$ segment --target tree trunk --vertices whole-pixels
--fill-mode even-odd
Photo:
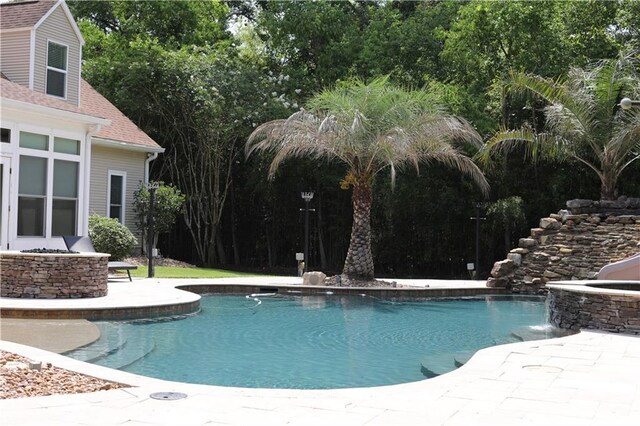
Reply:
[[[510,252],[511,248],[511,229],[509,223],[506,223],[505,226],[504,230],[504,234],[505,252],[506,252],[505,257]]]
[[[617,200],[617,178],[609,175],[605,171],[601,176],[601,200]]]
[[[374,267],[371,250],[371,240],[370,211],[372,203],[372,188],[370,184],[357,183],[353,185],[352,201],[353,207],[353,221],[352,230],[349,247],[343,270],[343,274],[351,278],[356,278],[368,280],[374,279]]]
[[[320,267],[324,272],[327,268],[327,262],[325,250],[324,243],[322,235],[322,209],[320,199],[318,199],[317,224],[316,229],[318,237],[318,244],[320,259]]]
[[[216,232],[216,248],[219,262],[222,266],[227,264],[227,259],[225,250],[224,246],[220,232]]]
[[[236,212],[235,207],[236,203],[235,194],[235,187],[232,181],[230,186],[231,204],[231,220],[230,218],[231,226],[231,233],[233,253],[234,265],[239,267],[240,263],[240,258],[238,245],[236,233]]]

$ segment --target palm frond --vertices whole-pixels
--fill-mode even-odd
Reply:
[[[581,128],[581,132],[590,132],[594,125],[593,108],[593,103],[584,99],[576,98],[581,92],[570,89],[564,80],[553,80],[530,74],[513,72],[509,73],[509,87],[513,90],[522,90],[529,91],[539,96],[550,103],[563,105],[565,110],[564,114],[573,116],[572,122]]]

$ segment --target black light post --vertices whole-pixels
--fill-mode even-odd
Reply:
[[[474,279],[477,279],[479,274],[479,269],[480,269],[479,265],[480,261],[479,262],[480,242],[480,221],[486,219],[485,217],[481,217],[481,210],[484,206],[483,203],[475,203],[476,212],[476,216],[469,218],[476,221],[476,229],[475,252],[474,277]]]
[[[153,249],[154,229],[155,225],[154,220],[155,193],[159,186],[158,182],[151,182],[146,184],[149,191],[149,206],[147,222],[148,226],[147,235],[148,240],[147,243],[148,265],[148,278],[152,278],[155,276],[155,272],[153,262]]]
[[[301,192],[301,196],[305,202],[305,209],[304,207],[305,215],[305,229],[304,252],[304,272],[308,272],[308,265],[309,263],[308,258],[309,246],[308,248],[309,240],[309,211],[315,211],[315,209],[309,209],[309,203],[314,196],[314,192],[310,191],[306,192]]]

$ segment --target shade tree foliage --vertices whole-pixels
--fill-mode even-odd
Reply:
[[[215,237],[207,230],[200,239],[208,248],[206,254],[199,253],[184,219],[178,222],[170,234],[158,241],[164,253],[198,263],[231,262],[253,268],[295,267],[293,255],[302,245],[301,190],[316,189],[315,206],[319,214],[312,216],[311,261],[329,271],[340,272],[349,244],[351,200],[337,185],[344,176],[335,164],[302,160],[283,164],[277,179],[267,183],[264,178],[269,164],[267,157],[253,156],[246,162],[236,154],[257,123],[292,115],[308,99],[326,87],[356,77],[367,81],[388,74],[391,82],[436,93],[453,114],[465,117],[483,137],[491,135],[500,127],[517,128],[529,123],[536,132],[545,129],[545,102],[534,95],[512,96],[506,85],[509,69],[553,79],[565,77],[570,69],[615,56],[624,48],[639,48],[640,4],[634,0],[567,2],[404,1],[354,2],[287,2],[206,0],[186,2],[138,1],[69,1],[87,42],[83,52],[85,78],[166,148],[168,152],[153,163],[152,177],[179,185],[178,178],[169,176],[170,164],[178,164],[184,146],[207,146],[200,160],[212,163],[219,177],[209,196],[199,202],[209,218],[191,224],[202,230],[217,220]],[[478,197],[476,190],[436,164],[420,175],[408,170],[399,176],[394,194],[385,176],[373,189],[373,201],[382,207],[373,211],[372,253],[380,274],[424,276],[463,276],[465,260],[473,257],[473,228],[468,218]],[[528,162],[516,154],[501,159],[488,175],[492,185],[492,200],[520,195],[529,227],[570,198],[591,196],[598,191],[598,181],[586,170],[546,161]],[[484,270],[502,253],[502,236],[485,228],[481,239]],[[630,195],[637,194],[640,179],[621,179],[618,190]],[[638,176],[640,169],[636,161],[625,170],[626,176]],[[435,246],[424,242],[433,238],[441,242]],[[214,155],[223,155],[224,162],[213,161]],[[219,92],[202,90],[198,87],[215,87]],[[522,175],[528,176],[527,186],[522,184]]]

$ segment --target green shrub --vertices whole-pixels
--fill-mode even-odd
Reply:
[[[135,237],[128,228],[121,224],[118,220],[92,214],[89,218],[89,236],[96,251],[111,254],[110,260],[120,260],[129,255],[137,242]]]

